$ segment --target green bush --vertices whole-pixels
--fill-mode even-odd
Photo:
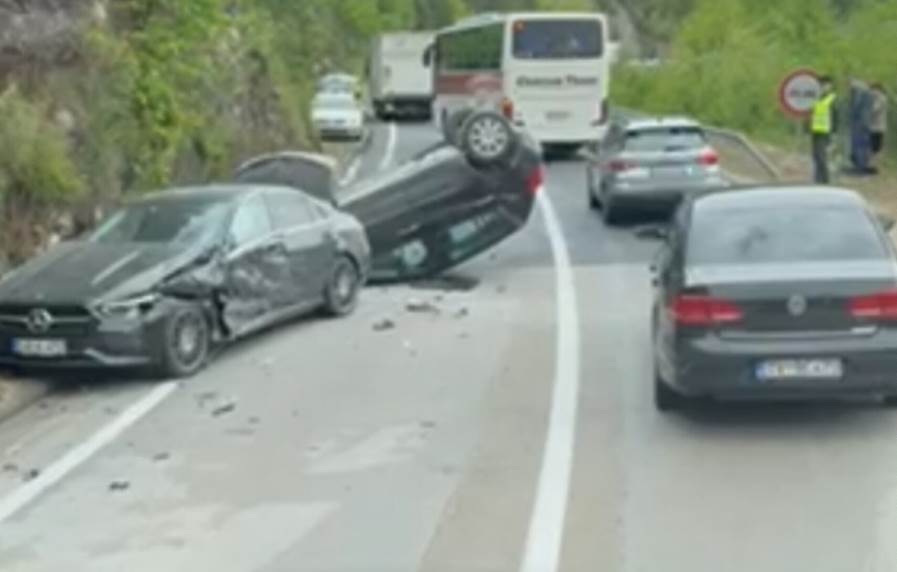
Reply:
[[[49,119],[46,107],[25,98],[13,87],[0,97],[0,145],[0,195],[5,203],[18,199],[36,203],[42,203],[76,198],[84,189],[83,181],[70,156],[65,134]]]

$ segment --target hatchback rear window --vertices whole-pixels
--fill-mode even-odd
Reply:
[[[887,251],[869,216],[859,208],[790,206],[768,208],[712,209],[695,213],[690,230],[687,248],[687,263],[692,266],[737,264],[840,261],[853,260],[879,260],[887,256]]]
[[[625,149],[631,152],[673,152],[695,150],[705,147],[706,143],[703,131],[698,128],[657,128],[630,131],[626,132]]]

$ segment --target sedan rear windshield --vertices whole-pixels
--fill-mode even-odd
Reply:
[[[185,201],[166,200],[155,202],[137,203],[127,206],[114,214],[96,230],[90,238],[92,242],[119,243],[193,244],[206,242],[213,238],[222,227],[228,212],[227,203],[219,201]]]
[[[629,131],[626,135],[625,150],[633,152],[674,152],[696,150],[705,146],[706,142],[703,131],[698,128],[655,128]]]
[[[514,25],[513,48],[514,57],[519,59],[534,60],[559,60],[593,58],[600,58],[603,53],[603,41],[601,24],[594,20],[518,20]]]
[[[687,261],[690,266],[714,265],[879,260],[887,257],[887,251],[869,216],[859,208],[798,206],[745,209],[714,209],[696,213],[689,236],[687,248]]]

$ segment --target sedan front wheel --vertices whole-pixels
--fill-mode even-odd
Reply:
[[[207,363],[211,341],[209,322],[204,313],[197,305],[186,304],[174,310],[166,321],[162,343],[161,372],[166,378],[184,378],[192,376],[202,369]]]
[[[361,281],[361,275],[355,263],[348,256],[342,256],[337,259],[325,289],[325,309],[328,314],[334,316],[343,316],[351,313],[357,305],[360,290],[362,286]]]

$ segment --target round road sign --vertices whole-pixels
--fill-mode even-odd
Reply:
[[[811,111],[813,106],[820,96],[821,88],[818,75],[813,70],[802,69],[789,74],[782,83],[779,90],[779,102],[783,112],[796,117],[806,117]]]

